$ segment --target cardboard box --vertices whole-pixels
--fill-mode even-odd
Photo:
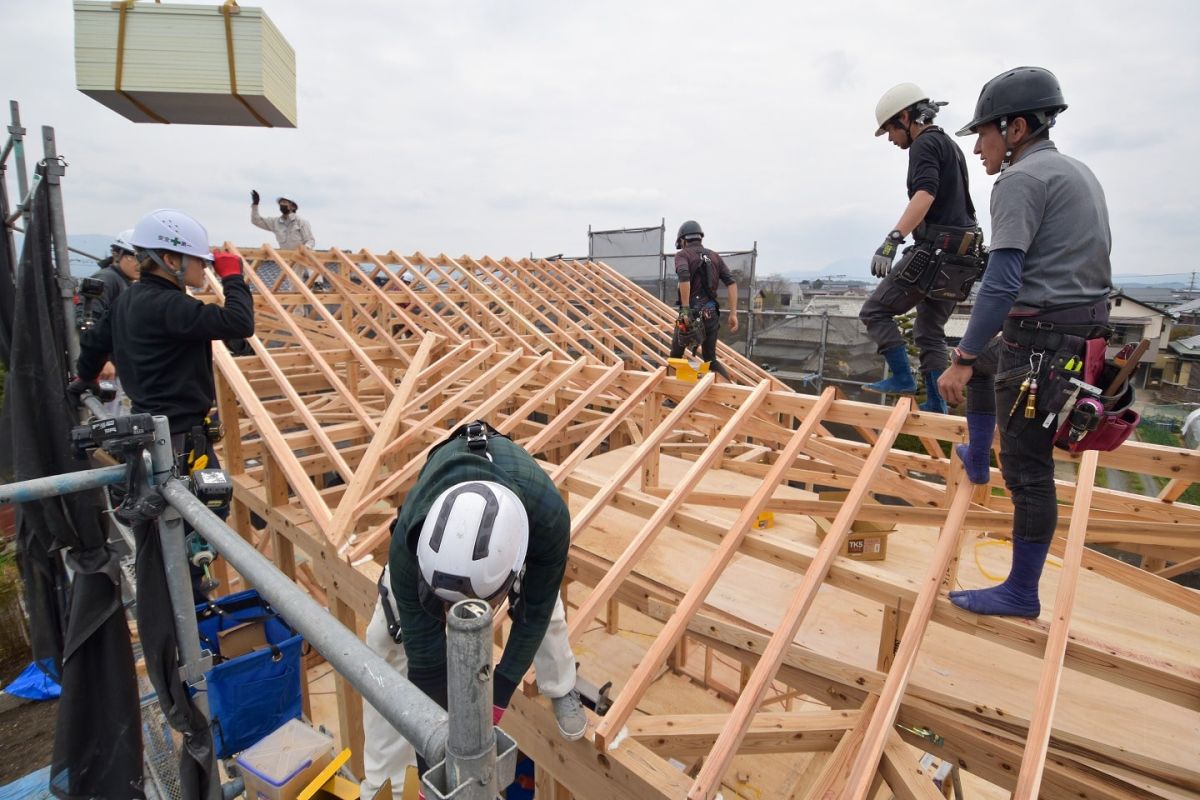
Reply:
[[[239,755],[236,761],[243,773],[247,800],[294,800],[333,760],[333,739],[294,718]]]
[[[239,7],[229,15],[229,31],[220,5],[138,3],[125,8],[123,16],[119,4],[106,0],[77,0],[74,4],[76,85],[80,91],[134,122],[147,122],[296,128],[297,120],[295,51],[260,8]]]
[[[223,658],[230,660],[258,649],[268,647],[264,622],[260,621],[248,622],[218,632],[219,646]]]
[[[855,520],[851,525],[851,531],[839,551],[839,555],[862,561],[880,561],[886,559],[888,535],[896,529],[894,523],[882,523]],[[823,539],[832,526],[832,518],[812,517],[817,527],[819,537]],[[844,491],[824,491],[819,493],[819,499],[823,501],[844,501],[849,493]]]

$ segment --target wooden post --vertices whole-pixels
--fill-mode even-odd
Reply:
[[[340,746],[351,748],[351,771],[360,778],[364,773],[363,751],[365,740],[362,715],[363,709],[361,695],[335,670],[335,683],[337,695],[340,741]],[[352,631],[361,636],[355,613],[350,605],[331,593],[330,610],[339,621]]]

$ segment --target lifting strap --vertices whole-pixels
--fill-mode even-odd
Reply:
[[[232,23],[232,14],[240,11],[235,0],[227,0],[221,7],[221,12],[224,18],[225,33],[229,73],[230,89],[232,95],[263,127],[274,127],[255,110],[238,92],[237,86]]]
[[[124,49],[127,25],[127,12],[137,0],[121,0],[119,7],[119,18],[115,76],[115,91],[130,102],[139,110],[156,122],[170,125],[169,121],[154,112],[144,104],[122,89],[123,75]]]

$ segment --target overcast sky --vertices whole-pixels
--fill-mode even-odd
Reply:
[[[683,218],[701,220],[713,249],[747,249],[757,240],[760,274],[828,270],[865,276],[870,255],[897,220],[905,202],[906,155],[873,135],[875,102],[895,82],[913,81],[949,104],[938,121],[952,131],[970,118],[981,84],[1009,66],[1042,65],[1058,74],[1069,106],[1052,135],[1061,150],[1088,163],[1106,190],[1113,228],[1115,271],[1122,274],[1182,273],[1200,267],[1200,205],[1196,186],[1200,120],[1200,5],[1195,2],[982,2],[929,0],[918,3],[609,2],[262,0],[264,9],[297,52],[299,127],[293,130],[134,124],[75,90],[71,3],[3,1],[4,34],[0,60],[4,99],[17,99],[40,154],[39,125],[54,125],[69,166],[64,187],[70,233],[115,233],[158,206],[185,208],[207,225],[211,238],[255,246],[269,235],[248,224],[248,190],[293,196],[312,225],[318,245],[414,252],[508,256],[587,253],[587,229],[653,226],[666,217],[669,242]],[[964,138],[973,195],[986,229],[990,180]]]

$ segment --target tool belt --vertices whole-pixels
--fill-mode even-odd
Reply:
[[[893,274],[896,280],[919,288],[925,296],[938,300],[951,300],[957,302],[967,299],[973,286],[983,276],[987,263],[986,252],[982,245],[982,232],[977,228],[958,228],[922,224],[914,233],[916,243],[905,250]]]
[[[1069,336],[1084,340],[1095,339],[1109,339],[1113,333],[1113,329],[1104,324],[1092,323],[1058,323],[1029,319],[1007,318],[1002,326],[1003,337],[1006,341],[1024,347],[1048,351],[1059,351]]]

